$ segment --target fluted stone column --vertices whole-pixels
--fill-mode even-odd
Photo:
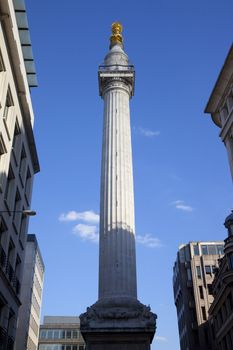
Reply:
[[[110,77],[106,79],[106,85],[103,90],[104,108],[104,119],[102,161],[101,190],[100,225],[100,252],[99,275],[99,299],[111,297],[128,297],[137,298],[136,281],[135,239],[134,230],[134,206],[133,183],[132,158],[130,123],[129,100],[132,88],[129,83],[122,81],[115,81]]]
[[[99,300],[80,316],[81,322],[81,331],[87,345],[87,350],[131,350],[149,350],[154,335],[156,315],[151,312],[150,308],[140,303],[137,298],[134,209],[134,198],[131,139],[130,116],[129,101],[134,92],[134,81],[135,75],[133,66],[129,65],[128,58],[123,49],[121,31],[121,26],[118,22],[112,25],[113,32],[111,39],[110,50],[104,60],[104,64],[99,67],[99,91],[104,103],[103,143],[102,148],[101,184],[100,203],[100,235],[99,258]]]

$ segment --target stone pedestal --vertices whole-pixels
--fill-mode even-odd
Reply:
[[[86,313],[80,315],[81,324],[80,327],[83,337],[86,343],[87,350],[150,350],[150,346],[156,329],[156,320],[157,316],[150,311],[150,307],[143,305],[137,300],[123,298],[118,300],[112,299],[99,301],[87,309]]]

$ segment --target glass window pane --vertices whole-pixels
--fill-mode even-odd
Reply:
[[[77,345],[73,345],[72,350],[78,350],[78,346]]]
[[[203,245],[201,246],[202,252],[203,255],[208,255],[207,245]]]
[[[47,339],[52,339],[53,335],[53,330],[48,330],[47,335]]]
[[[216,255],[217,253],[216,245],[208,245],[208,249],[209,255]]]
[[[65,339],[65,330],[61,330],[61,331],[60,335],[62,339]]]
[[[75,330],[73,332],[73,338],[77,339],[78,337],[78,332],[79,331]]]
[[[197,244],[193,246],[194,254],[194,255],[198,256],[199,254],[199,247]]]
[[[71,331],[68,331],[67,329],[66,334],[66,338],[69,339],[71,338]]]
[[[224,252],[224,246],[222,245],[217,245],[217,253],[219,254],[223,254]]]
[[[46,337],[46,332],[47,334],[46,330],[41,330],[40,333],[40,337],[41,339],[45,339]]]
[[[54,330],[53,337],[55,339],[59,339],[59,332],[60,334],[59,330]]]
[[[197,276],[200,280],[201,277],[201,271],[200,266],[196,266],[196,270]]]
[[[211,274],[211,266],[210,265],[206,265],[205,268],[205,270],[206,274],[212,275]]]
[[[71,345],[66,345],[66,350],[71,350]]]

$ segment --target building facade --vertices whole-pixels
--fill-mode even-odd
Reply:
[[[213,350],[233,350],[233,212],[225,219],[225,226],[228,231],[228,236],[225,240],[224,255],[220,261],[219,268],[217,269],[215,277],[213,283],[213,292],[214,300],[210,308],[209,313],[209,326],[211,334],[212,346]]]
[[[220,128],[220,136],[226,147],[227,151],[231,174],[233,179],[233,45],[232,45],[227,56],[214,87],[204,112],[210,114],[214,123]]]
[[[25,251],[25,256],[20,298],[22,304],[19,310],[18,322],[17,323],[16,339],[15,350],[37,350],[39,336],[40,318],[40,314],[42,301],[42,297],[44,274],[44,265],[36,237],[33,233],[32,234],[27,235],[27,241]]]
[[[220,265],[213,282],[213,290],[214,300],[209,311],[209,326],[211,334],[212,344],[212,348],[215,350],[229,350],[233,349],[233,214],[230,214],[225,221],[225,226],[228,231],[228,236],[225,241],[224,255],[220,262]],[[220,128],[220,136],[226,147],[232,178],[233,176],[233,44],[229,51],[219,75],[206,107],[205,112],[211,114],[212,119],[216,125]]]
[[[215,269],[218,267],[219,259],[223,256],[224,242],[191,242],[185,245],[181,245],[177,254],[177,258],[173,270],[173,281],[174,299],[177,311],[178,327],[179,331],[180,345],[181,350],[206,350],[211,348],[211,340],[209,335],[208,322],[207,323],[209,309],[213,301],[212,283],[214,278]]]
[[[0,0],[0,7],[0,350],[12,350],[14,346],[18,310],[21,304],[20,293],[28,222],[28,218],[23,211],[30,208],[33,177],[39,170],[39,165],[33,133],[33,126],[34,118],[30,93],[30,88],[37,85],[25,7],[23,0]]]
[[[40,327],[40,332],[38,350],[85,350],[85,344],[80,331],[80,321],[78,317],[68,316],[44,316],[44,323]]]

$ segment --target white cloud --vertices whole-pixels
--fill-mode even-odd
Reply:
[[[73,221],[81,221],[91,223],[98,223],[99,221],[99,215],[94,212],[95,211],[89,210],[91,211],[78,212],[74,211],[70,211],[67,213],[62,213],[59,217],[59,221],[68,221],[66,222]]]
[[[135,131],[146,137],[150,137],[149,138],[153,137],[158,136],[160,135],[160,131],[155,131],[148,129],[147,129],[140,127],[136,128],[135,126],[134,130],[135,128]]]
[[[151,248],[161,247],[162,246],[161,242],[158,238],[154,237],[153,236],[149,234],[144,234],[146,235],[136,235],[136,242],[145,246]]]
[[[73,228],[73,233],[78,236],[83,240],[87,240],[96,243],[98,243],[99,239],[98,227],[94,225],[78,224]]]
[[[172,205],[177,209],[188,212],[191,212],[195,209],[189,205],[185,204],[186,203],[182,200],[178,200],[176,201],[171,203],[171,205]]]
[[[166,342],[169,340],[165,337],[161,336],[155,336],[155,340],[157,341]]]

